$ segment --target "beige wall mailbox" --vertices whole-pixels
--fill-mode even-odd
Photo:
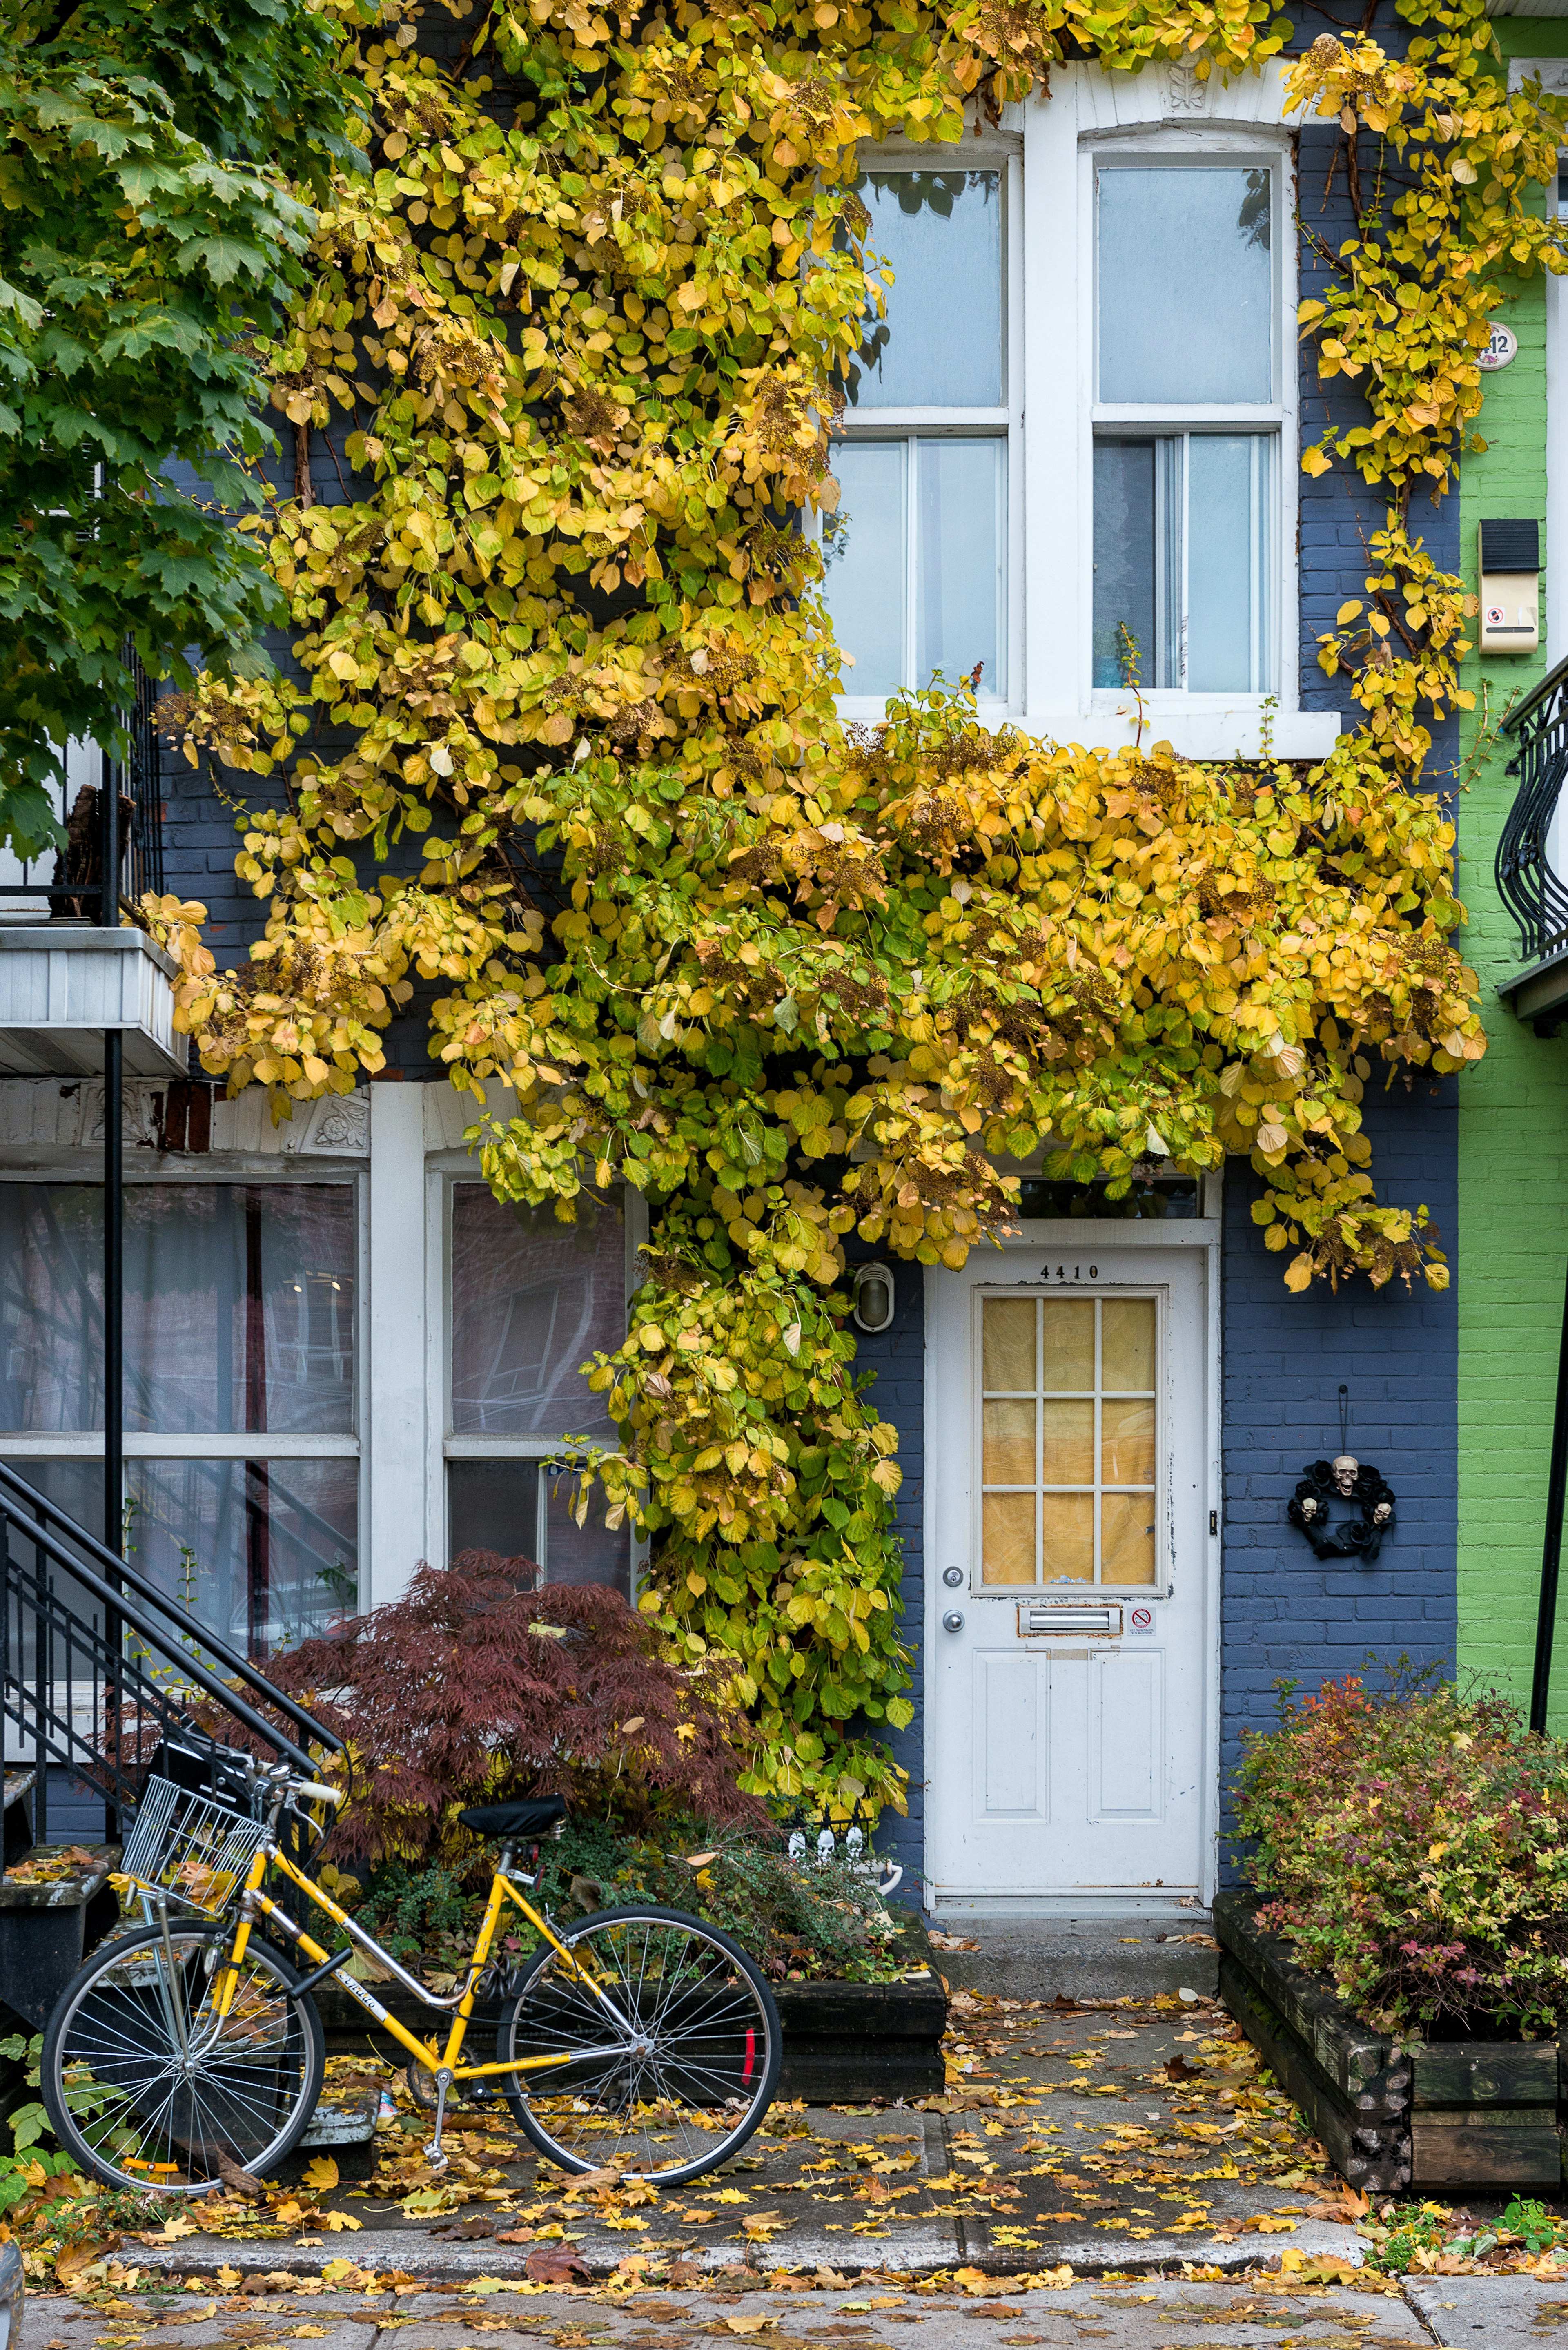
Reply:
[[[1540,568],[1539,524],[1535,519],[1484,520],[1480,525],[1480,652],[1484,655],[1535,653],[1539,647],[1538,592]]]

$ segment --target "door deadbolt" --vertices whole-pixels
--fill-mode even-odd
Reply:
[[[956,1633],[962,1629],[965,1619],[962,1612],[955,1609],[945,1614],[942,1619],[944,1629],[950,1633]]]
[[[943,1572],[942,1582],[950,1588],[958,1588],[963,1581],[963,1571],[954,1565]]]

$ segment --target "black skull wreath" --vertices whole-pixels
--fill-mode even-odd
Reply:
[[[1305,1534],[1317,1557],[1355,1557],[1367,1564],[1376,1558],[1383,1537],[1395,1524],[1395,1494],[1377,1469],[1343,1452],[1333,1461],[1320,1460],[1309,1464],[1286,1511],[1290,1523]],[[1334,1521],[1334,1504],[1341,1502],[1355,1504],[1360,1514]]]

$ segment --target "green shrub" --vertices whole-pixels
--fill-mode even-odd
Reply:
[[[599,1821],[573,1822],[540,1848],[540,1882],[532,1898],[563,1927],[598,1908],[647,1900],[698,1914],[732,1934],[773,1978],[894,1981],[910,1962],[898,1939],[903,1922],[846,1860],[794,1866],[780,1850],[732,1832],[722,1836],[688,1819],[672,1822],[668,1835],[629,1836]],[[332,1888],[391,1954],[410,1965],[423,1959],[428,1974],[456,1974],[470,1955],[490,1881],[489,1856],[466,1875],[439,1866],[415,1868],[394,1859],[377,1868],[364,1898],[355,1905],[344,1889],[354,1880],[337,1877]],[[513,1972],[530,1959],[538,1939],[524,1918],[507,1905],[493,1953],[504,1971]]]
[[[1304,1965],[1330,1972],[1345,2002],[1376,2026],[1411,2033],[1548,2035],[1568,2016],[1568,1747],[1527,1732],[1515,1708],[1498,1695],[1465,1696],[1433,1675],[1402,1674],[1376,1694],[1353,1676],[1298,1702],[1283,1684],[1278,1729],[1249,1738],[1238,1781],[1240,1833],[1256,1841],[1243,1865],[1264,1900],[1263,1925],[1289,1938]]]

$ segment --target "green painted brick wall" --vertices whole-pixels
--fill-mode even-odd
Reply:
[[[1528,1706],[1568,1233],[1568,1035],[1540,1039],[1497,998],[1497,984],[1521,964],[1517,935],[1495,891],[1493,863],[1498,835],[1516,785],[1505,771],[1512,743],[1506,735],[1476,754],[1486,726],[1545,671],[1544,650],[1538,660],[1469,657],[1465,681],[1478,695],[1478,711],[1463,719],[1458,815],[1460,890],[1469,915],[1463,949],[1480,975],[1490,1050],[1459,1081],[1459,1228],[1451,1253],[1459,1315],[1459,1662]],[[1480,428],[1489,448],[1463,461],[1460,536],[1468,587],[1476,589],[1478,522],[1490,516],[1537,516],[1544,528],[1546,507],[1545,302],[1541,283],[1524,284],[1499,312],[1520,338],[1516,360],[1490,379]],[[1568,55],[1568,26],[1501,18],[1493,26],[1511,55]],[[1559,1620],[1552,1727],[1568,1732],[1568,1597]]]

